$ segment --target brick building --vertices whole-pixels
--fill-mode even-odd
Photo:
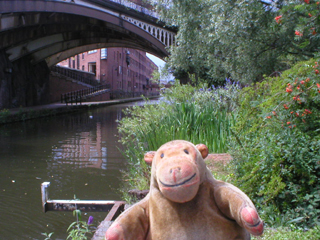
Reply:
[[[119,91],[126,93],[133,93],[133,95],[146,94],[154,93],[159,91],[159,86],[156,84],[152,84],[150,79],[154,70],[159,70],[155,63],[148,58],[145,52],[138,50],[125,48],[107,48],[97,49],[79,54],[63,61],[58,64],[60,66],[67,67],[80,70],[94,73],[100,84],[109,84],[112,92]]]

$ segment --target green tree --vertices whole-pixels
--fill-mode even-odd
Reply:
[[[307,10],[311,5],[303,1],[261,1],[247,0],[241,1],[229,0],[225,1],[211,0],[158,0],[156,6],[163,20],[170,25],[178,27],[177,46],[172,46],[168,63],[180,76],[185,72],[195,74],[196,78],[203,78],[209,83],[220,83],[227,77],[246,83],[255,82],[261,80],[265,74],[269,75],[277,71],[281,71],[288,68],[296,61],[312,57],[319,47],[320,41],[313,41],[309,43],[300,39],[301,37],[296,35],[295,31],[303,26],[305,19],[301,17],[301,13]],[[288,15],[287,19],[280,24],[274,19],[284,12]],[[318,21],[318,15],[314,12],[314,20]],[[300,48],[303,44],[309,48]],[[317,6],[315,1],[313,6]]]

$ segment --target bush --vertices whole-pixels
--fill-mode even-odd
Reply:
[[[273,206],[274,213],[286,214],[290,220],[301,226],[308,227],[320,224],[320,174],[319,170],[320,162],[320,80],[318,66],[313,59],[309,61],[300,63],[290,70],[284,72],[282,76],[277,78],[268,78],[263,82],[250,87],[244,90],[240,97],[243,101],[240,106],[236,125],[233,130],[233,135],[230,142],[234,159],[234,168],[236,176],[236,182],[262,209],[267,205]]]

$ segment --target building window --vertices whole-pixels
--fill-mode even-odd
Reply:
[[[101,51],[101,59],[107,59],[107,54],[108,56],[107,52],[107,48],[102,48]]]
[[[92,54],[97,52],[96,48],[95,50],[88,51],[88,54]]]
[[[76,60],[77,64],[77,69],[80,69],[80,55],[78,53],[77,58],[77,62]]]
[[[85,53],[82,53],[82,60],[85,59]]]
[[[85,66],[83,64],[82,66],[82,71],[86,70],[85,69]]]
[[[94,73],[95,76],[96,74],[96,62],[91,62],[89,63],[88,64],[88,71]]]

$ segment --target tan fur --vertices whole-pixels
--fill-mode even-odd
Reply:
[[[263,231],[263,223],[259,217],[252,202],[241,190],[230,184],[215,179],[206,167],[203,159],[208,155],[208,149],[203,143],[196,146],[186,141],[176,140],[163,145],[157,152],[148,152],[146,158],[150,163],[150,154],[154,155],[152,162],[150,192],[144,199],[127,210],[119,216],[106,233],[106,240],[200,240],[250,240],[250,234],[261,235]],[[180,194],[182,199],[177,198]],[[196,190],[195,195],[192,193]]]

